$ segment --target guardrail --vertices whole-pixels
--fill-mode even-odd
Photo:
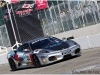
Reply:
[[[0,64],[3,64],[8,63],[7,56],[8,51],[6,47],[0,46]]]
[[[1,53],[1,52],[5,52],[8,53],[8,51],[6,47],[0,46],[0,55]]]
[[[80,44],[81,48],[83,49],[87,49],[91,48],[100,47],[100,32],[99,34],[91,35],[78,38],[74,39],[73,40]]]

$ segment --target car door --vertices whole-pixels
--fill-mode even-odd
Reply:
[[[31,65],[32,63],[32,56],[31,58],[32,52],[31,54],[30,47],[28,52],[28,50],[25,50],[26,47],[24,46],[28,46],[29,47],[29,45],[28,44],[24,44],[22,45],[17,49],[18,61],[19,63],[20,61],[21,65]]]

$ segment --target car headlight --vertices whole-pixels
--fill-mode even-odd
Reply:
[[[34,50],[34,53],[48,53],[50,52],[42,49],[36,49],[38,50]]]

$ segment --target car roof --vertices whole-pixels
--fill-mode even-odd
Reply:
[[[45,36],[43,37],[35,38],[35,39],[28,41],[22,44],[28,43],[31,43],[36,41],[39,40],[47,38],[52,38],[52,36]]]

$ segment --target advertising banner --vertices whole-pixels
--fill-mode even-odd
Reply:
[[[15,32],[17,37],[18,42],[21,42],[22,43],[33,39],[39,37],[44,36],[43,31],[41,26],[40,21],[38,18],[38,15],[37,10],[35,4],[35,2],[33,1],[19,1],[21,2],[17,2],[9,4],[9,8],[12,20],[14,27]],[[6,12],[5,17],[4,15],[5,19],[5,20],[8,31],[9,36],[11,41],[11,45],[14,45],[15,44],[15,40],[13,35],[12,26],[10,21],[8,17],[7,19],[8,12],[7,14],[7,10],[5,10]]]
[[[17,9],[14,9],[16,16],[23,17],[28,16],[32,16],[33,12],[36,11],[35,8],[35,3],[34,3],[31,1],[27,1],[26,3],[24,0],[20,6],[20,2],[19,5],[19,6],[15,8]],[[15,5],[15,4],[14,3],[14,5]]]
[[[19,0],[11,0],[11,3],[19,2]]]
[[[47,0],[37,0],[35,1],[36,5],[36,6],[38,10],[43,9],[48,7],[48,3]]]

